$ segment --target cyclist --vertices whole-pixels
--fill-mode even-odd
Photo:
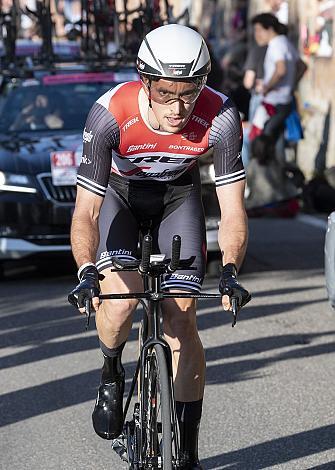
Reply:
[[[206,252],[205,224],[201,198],[201,188],[197,161],[212,152],[215,166],[217,191],[221,212],[219,243],[223,256],[223,268],[219,286],[222,294],[227,288],[239,297],[240,307],[248,300],[248,292],[237,282],[237,271],[244,257],[247,241],[247,221],[244,206],[245,173],[240,155],[241,143],[241,129],[239,115],[233,103],[225,96],[205,86],[210,67],[208,50],[202,37],[192,29],[181,25],[173,24],[160,27],[147,34],[138,51],[137,67],[141,80],[118,85],[99,98],[89,113],[83,135],[83,157],[78,174],[78,192],[71,230],[72,250],[78,266],[79,283],[69,296],[69,300],[83,313],[84,300],[91,299],[96,313],[96,323],[104,361],[100,386],[92,417],[94,428],[98,435],[107,439],[114,439],[122,432],[122,401],[124,389],[124,373],[121,356],[131,328],[132,316],[137,304],[136,300],[121,300],[105,301],[99,306],[98,293],[139,291],[141,284],[139,273],[111,272],[111,258],[135,259],[137,250],[140,223],[150,220],[156,251],[171,255],[171,238],[176,233],[182,236],[181,258],[195,255],[194,270],[177,272],[164,278],[163,288],[173,291],[200,291],[205,272]],[[172,350],[177,413],[181,435],[181,450],[185,469],[202,469],[198,456],[198,436],[202,407],[205,376],[205,357],[196,324],[196,302],[191,299],[166,299],[162,305],[165,336]],[[230,309],[230,298],[223,294],[222,303],[225,310]]]

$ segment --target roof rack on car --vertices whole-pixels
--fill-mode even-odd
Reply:
[[[32,10],[26,6],[22,9],[18,0],[12,0],[12,7],[5,12],[0,1],[0,45],[0,57],[1,73],[8,76],[32,76],[37,69],[46,68],[52,72],[59,63],[67,63],[74,62],[84,64],[89,68],[95,69],[122,64],[130,64],[134,63],[139,44],[147,32],[156,27],[166,23],[177,22],[184,16],[173,18],[171,7],[168,0],[164,0],[164,11],[162,11],[160,0],[141,0],[140,6],[134,9],[128,9],[128,0],[123,0],[123,11],[117,11],[114,0],[81,0],[81,18],[72,25],[75,32],[68,40],[61,40],[57,39],[49,0],[36,0],[36,9]],[[30,40],[18,38],[20,15],[27,15],[37,27],[40,40]]]

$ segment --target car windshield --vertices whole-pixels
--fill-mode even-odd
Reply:
[[[65,79],[58,76],[44,77],[44,81],[30,80],[8,83],[0,99],[0,132],[5,133],[31,131],[59,130],[63,131],[74,130],[82,130],[88,113],[95,100],[111,88],[124,80],[108,80],[108,74],[102,76],[101,82],[98,78],[100,74],[93,74],[88,78],[82,74],[78,74],[71,80],[69,75],[62,75]],[[109,74],[110,79],[112,74]]]

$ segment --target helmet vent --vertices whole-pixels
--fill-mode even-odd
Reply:
[[[193,64],[193,66],[191,70],[192,73],[195,69],[199,61],[202,51],[203,47],[203,43],[202,43],[197,57]]]
[[[160,70],[162,72],[163,70],[161,66],[157,60],[153,52],[152,51],[152,50],[147,39],[148,38],[144,38],[144,41],[151,55],[154,60],[155,64],[156,63],[158,70]]]

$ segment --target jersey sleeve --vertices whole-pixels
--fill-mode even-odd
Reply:
[[[237,109],[231,99],[227,99],[224,103],[219,113],[213,120],[209,135],[209,144],[213,149],[213,155],[215,174],[215,180],[216,186],[223,186],[246,178],[243,164],[241,156],[242,142],[242,129],[240,117]]]
[[[117,121],[111,113],[103,106],[96,102],[92,107],[87,118],[83,134],[83,153],[77,176],[77,185],[82,187],[100,196],[104,197],[107,189],[111,168],[112,158],[112,151],[118,147],[119,143],[119,129]]]

